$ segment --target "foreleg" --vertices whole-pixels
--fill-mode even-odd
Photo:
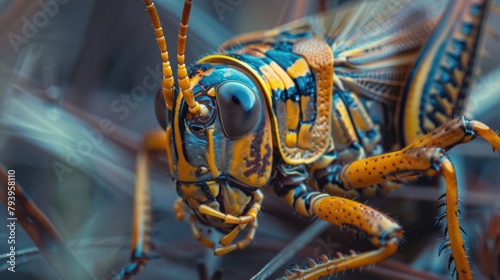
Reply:
[[[132,236],[130,263],[113,276],[113,279],[130,279],[142,269],[150,258],[148,253],[150,249],[150,232],[151,210],[149,178],[150,158],[152,153],[165,151],[167,143],[164,131],[154,131],[145,135],[142,146],[137,156],[136,165],[136,174],[135,189],[133,211]]]

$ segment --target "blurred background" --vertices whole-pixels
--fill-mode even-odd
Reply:
[[[98,279],[108,276],[128,262],[134,176],[135,154],[144,131],[160,128],[154,116],[154,97],[156,90],[146,86],[159,81],[161,60],[143,1],[49,0],[37,1],[23,0],[9,1],[0,1],[0,161],[9,169],[15,170],[17,180],[62,235],[83,265]],[[172,187],[165,158],[161,156],[154,162],[151,174],[153,205],[152,243],[159,258],[151,261],[135,279],[199,279],[199,265],[204,264],[210,276],[218,269],[223,270],[222,279],[249,279],[256,274],[298,236],[302,236],[305,244],[294,248],[293,258],[281,258],[284,263],[274,274],[273,279],[292,263],[300,264],[305,257],[371,248],[368,242],[336,228],[328,227],[301,217],[272,195],[267,193],[256,239],[247,249],[216,258],[192,237],[187,222],[176,222],[171,208],[177,196]],[[368,198],[367,203],[397,219],[405,230],[406,242],[391,259],[368,270],[348,272],[338,278],[350,279],[434,279],[449,278],[447,251],[438,259],[438,249],[443,240],[440,228],[435,225],[437,199],[444,189],[435,183],[418,182],[395,192],[387,198]],[[500,159],[485,141],[479,139],[469,144],[457,147],[450,153],[458,173],[462,202],[462,224],[466,231],[469,256],[477,279],[500,279],[500,239],[497,216],[500,197]],[[211,0],[195,1],[190,21],[186,56],[189,63],[204,55],[215,52],[220,44],[235,35],[245,32],[271,28],[298,17],[316,12],[316,1]],[[466,114],[484,122],[494,129],[500,129],[500,76],[499,59],[500,38],[491,34],[485,38],[480,64]],[[36,251],[33,243],[19,225],[16,230],[16,273],[8,272],[4,254],[0,267],[0,279],[59,279],[58,275]],[[172,57],[174,52],[183,1],[156,0]],[[0,226],[0,255],[8,252],[6,226]],[[500,33],[500,16],[493,14],[488,23],[493,32]],[[328,8],[333,8],[345,1],[327,1]],[[0,210],[0,220],[6,221],[7,211]],[[212,239],[218,239],[217,233],[211,232]]]

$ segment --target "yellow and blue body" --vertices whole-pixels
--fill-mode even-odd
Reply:
[[[176,86],[159,17],[152,0],[144,0],[154,28],[163,64],[163,83],[156,100],[156,115],[163,129],[146,134],[137,158],[131,253],[130,263],[114,275],[113,279],[130,279],[150,260],[150,229],[149,158],[156,152],[166,152],[178,199],[173,207],[178,221],[188,217],[193,237],[219,256],[249,246],[256,236],[260,209],[265,198],[262,189],[268,188],[301,215],[318,218],[360,234],[374,245],[374,249],[363,252],[307,259],[307,266],[285,270],[283,279],[315,279],[350,269],[376,264],[392,255],[398,247],[404,233],[398,223],[387,214],[351,199],[361,195],[385,194],[420,176],[442,176],[446,192],[439,199],[445,210],[438,218],[438,224],[445,223],[444,241],[439,250],[451,249],[448,264],[458,279],[473,279],[464,243],[459,219],[458,190],[455,169],[447,154],[448,149],[480,136],[490,143],[496,151],[500,151],[500,137],[484,124],[460,115],[468,93],[489,11],[493,9],[493,0],[409,0],[359,1],[269,30],[237,36],[222,44],[218,54],[205,56],[187,70],[184,54],[192,0],[186,0],[180,26],[177,54],[178,70]],[[22,214],[18,218],[35,241],[42,235],[61,250],[60,256],[72,256],[71,251],[39,210],[20,192]],[[198,227],[200,223],[224,233],[217,247]],[[43,244],[36,244],[49,260],[53,253]]]
[[[284,272],[283,279],[315,279],[351,269],[377,264],[397,252],[404,230],[388,214],[352,199],[359,196],[385,194],[420,176],[442,176],[446,192],[437,199],[444,210],[436,222],[444,225],[444,241],[438,251],[451,250],[448,263],[452,278],[473,279],[462,234],[456,173],[447,151],[457,145],[466,143],[480,136],[500,152],[500,137],[487,125],[460,115],[468,94],[484,34],[493,33],[486,27],[490,10],[500,13],[493,0],[361,0],[268,30],[237,36],[224,43],[217,53],[203,57],[188,69],[184,63],[188,24],[192,0],[185,0],[179,32],[177,50],[178,72],[176,86],[159,17],[152,0],[144,0],[154,28],[163,64],[163,82],[156,100],[156,113],[162,129],[145,135],[137,157],[131,252],[130,263],[113,275],[113,279],[129,279],[139,272],[151,257],[150,231],[151,213],[149,186],[150,157],[159,152],[166,154],[178,199],[174,205],[175,218],[182,220],[187,217],[194,238],[219,255],[246,248],[257,237],[259,214],[265,197],[262,190],[266,188],[303,216],[318,218],[361,235],[373,244],[372,250],[307,259],[303,267],[294,266]],[[2,184],[16,189],[16,218],[42,254],[63,278],[94,278],[77,259],[62,237],[15,181],[13,187],[5,168],[0,168]],[[224,233],[217,246],[199,228],[199,223]],[[69,271],[61,259],[75,263]],[[0,195],[0,199],[7,205],[7,195]]]
[[[271,187],[278,196],[302,215],[314,216],[362,234],[379,249],[334,259],[323,257],[309,262],[309,267],[292,269],[285,273],[285,279],[310,279],[381,261],[395,252],[402,237],[402,230],[394,220],[382,213],[348,198],[389,192],[402,183],[422,175],[443,175],[447,192],[440,198],[445,200],[446,211],[439,222],[447,219],[446,240],[439,251],[451,247],[450,264],[455,261],[455,271],[459,279],[472,279],[463,243],[458,217],[458,200],[455,171],[446,153],[453,146],[467,142],[479,135],[491,143],[496,150],[500,150],[500,138],[484,124],[462,117],[451,120],[460,114],[467,92],[491,0],[463,0],[456,1],[362,1],[341,9],[306,18],[269,31],[252,33],[233,38],[221,46],[220,53],[204,57],[191,67],[189,77],[178,74],[182,90],[166,94],[157,98],[157,115],[166,133],[166,149],[175,186],[180,198],[175,207],[178,218],[183,220],[185,212],[189,214],[194,237],[208,247],[215,247],[196,227],[197,221],[226,233],[215,250],[218,255],[245,248],[253,239],[257,228],[257,217],[263,198],[261,188]],[[184,45],[187,23],[184,12],[178,44]],[[233,244],[234,239],[247,225],[251,225],[245,237]],[[185,1],[189,11],[192,1]]]

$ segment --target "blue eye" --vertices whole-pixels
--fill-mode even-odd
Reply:
[[[217,88],[216,98],[218,106],[221,123],[226,137],[233,139],[239,138],[247,134],[253,130],[261,118],[262,109],[262,105],[259,98],[253,90],[244,84],[237,82],[225,82]]]

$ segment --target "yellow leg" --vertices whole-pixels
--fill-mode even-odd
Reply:
[[[455,261],[457,271],[459,274],[459,279],[471,279],[470,268],[466,256],[457,215],[458,209],[458,191],[455,171],[451,162],[448,158],[444,150],[440,148],[413,148],[397,152],[382,155],[354,162],[345,168],[341,174],[341,179],[346,186],[353,188],[361,188],[367,185],[379,184],[385,181],[409,177],[416,175],[425,175],[434,176],[440,174],[443,176],[446,186],[446,208],[447,226],[449,238],[449,243],[446,243],[446,247],[451,247],[452,251],[452,257]]]
[[[376,184],[382,181],[411,177],[417,175],[442,175],[446,185],[445,201],[446,211],[441,220],[447,218],[447,228],[448,240],[444,242],[440,249],[451,248],[450,261],[455,261],[455,268],[459,279],[472,279],[471,273],[465,250],[458,218],[458,191],[455,171],[451,162],[441,148],[447,150],[459,144],[466,143],[478,136],[482,137],[491,144],[496,151],[500,151],[500,137],[487,126],[480,122],[461,117],[448,122],[429,133],[419,138],[400,151],[354,162],[343,170],[340,177],[347,188],[362,188],[367,185]]]
[[[220,239],[220,244],[224,246],[231,244],[232,241],[236,238],[239,233],[245,229],[248,224],[241,224],[236,227],[230,232],[224,236]]]
[[[353,189],[357,190],[395,180],[406,180],[425,175],[432,176],[441,175],[445,181],[446,191],[444,196],[446,209],[445,213],[440,220],[447,219],[447,239],[440,248],[440,252],[446,248],[451,248],[450,261],[455,261],[455,269],[459,279],[472,279],[471,273],[465,250],[458,218],[458,191],[455,170],[445,151],[458,144],[465,143],[478,136],[483,136],[498,152],[500,148],[500,137],[484,124],[461,117],[444,124],[433,131],[417,139],[402,150],[355,161],[347,165],[339,172],[331,175],[339,175],[335,182],[347,191]],[[376,263],[393,253],[397,247],[401,232],[397,224],[381,213],[356,202],[343,198],[334,197],[314,192],[300,181],[290,186],[285,184],[279,185],[275,189],[280,196],[284,197],[286,202],[292,206],[300,213],[306,215],[313,215],[337,225],[351,227],[366,234],[373,244],[381,247],[377,250],[358,255],[329,260],[321,257],[321,264],[311,262],[311,268],[305,269],[295,269],[288,272],[288,279],[314,279],[320,276],[324,276],[347,269]],[[276,178],[294,176],[285,170],[278,174]],[[285,167],[278,167],[280,171]]]
[[[482,137],[498,152],[500,152],[500,137],[490,128],[486,125],[478,121],[472,120],[465,117],[459,117],[444,124],[427,134],[415,140],[402,150],[405,150],[418,147],[439,147],[448,150],[457,145],[460,144],[466,143],[478,136]]]
[[[224,245],[215,249],[215,255],[223,255],[231,252],[237,249],[243,249],[247,247],[254,239],[255,233],[258,227],[257,218],[249,223],[250,228],[245,237],[241,240],[234,244],[227,244],[232,241],[240,231],[240,227],[244,228],[245,225],[239,225],[233,230],[235,233],[232,232],[225,236],[221,238],[220,243]],[[223,239],[226,238],[226,240]],[[226,245],[223,244],[226,243]]]
[[[386,258],[396,251],[402,232],[397,223],[380,212],[360,203],[350,200],[309,191],[306,186],[301,185],[288,192],[294,194],[293,204],[297,210],[303,214],[314,215],[333,224],[349,228],[354,231],[363,233],[379,249],[338,259],[320,259],[321,263],[313,264],[310,268],[290,270],[286,279],[315,279],[321,276],[325,276],[349,269],[377,263]],[[454,169],[444,150],[439,148],[414,148],[406,150],[390,153],[356,161],[343,168],[339,175],[339,179],[345,189],[356,189],[379,184],[392,180],[408,178],[417,175],[432,175],[442,174],[446,183],[446,194],[449,241],[445,246],[451,246],[457,269],[461,279],[469,279],[470,271],[466,257],[457,217],[458,203],[458,195]]]
[[[129,279],[139,272],[144,266],[150,258],[148,253],[150,249],[150,232],[151,210],[150,196],[149,173],[150,158],[152,153],[157,152],[165,152],[166,146],[166,137],[164,131],[152,131],[145,135],[142,146],[138,153],[136,161],[136,174],[133,215],[132,232],[131,255],[129,264],[123,268],[113,276],[113,279]]]
[[[322,255],[318,261],[308,260],[309,267],[299,268],[298,267],[285,271],[284,279],[316,279],[322,276],[327,276],[350,269],[377,263],[388,257],[396,251],[403,232],[396,222],[384,214],[366,205],[343,197],[333,196],[315,191],[305,184],[307,178],[305,169],[298,166],[290,168],[287,164],[277,166],[273,184],[277,195],[283,197],[284,201],[301,214],[307,216],[315,216],[338,226],[347,228],[363,235],[379,249],[357,254],[352,254],[348,256],[338,255],[338,258],[331,259]],[[337,177],[339,170],[333,169],[330,175]]]
[[[359,233],[363,233],[378,249],[358,254],[353,253],[347,256],[338,254],[336,258],[331,259],[323,255],[318,261],[309,259],[309,268],[298,268],[285,271],[285,279],[316,279],[323,276],[328,276],[346,270],[377,263],[385,259],[394,253],[397,249],[403,233],[398,224],[393,220],[382,213],[372,208],[361,203],[344,198],[319,194],[310,201],[312,214],[322,219],[338,226],[345,227]],[[314,193],[309,193],[309,195],[314,195]]]

